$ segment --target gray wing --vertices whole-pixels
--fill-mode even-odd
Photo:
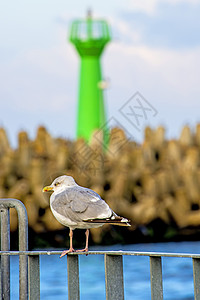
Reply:
[[[107,204],[98,194],[91,190],[86,188],[80,187],[72,187],[74,188],[69,188],[61,193],[55,196],[54,200],[51,205],[53,209],[57,211],[60,214],[76,222],[80,222],[85,220],[96,219],[104,219],[108,218],[112,215],[112,211]]]

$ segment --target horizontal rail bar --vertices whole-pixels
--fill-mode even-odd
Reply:
[[[136,256],[144,256],[163,257],[171,257],[190,258],[200,258],[200,254],[180,253],[176,253],[156,252],[143,252],[123,251],[89,251],[87,252],[77,252],[67,254],[69,255],[102,255],[109,254],[107,255]],[[35,250],[37,251],[0,251],[0,256],[9,255],[57,255],[61,255],[62,251],[41,251]]]

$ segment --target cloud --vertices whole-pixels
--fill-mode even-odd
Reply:
[[[111,79],[111,87],[106,94],[106,98],[108,107],[109,117],[113,116],[118,119],[121,123],[137,140],[142,141],[142,133],[137,133],[130,125],[120,118],[119,110],[136,91],[139,91],[158,112],[157,116],[148,120],[146,124],[154,127],[162,124],[168,129],[169,137],[177,137],[180,133],[181,127],[186,124],[193,125],[199,121],[199,114],[200,104],[199,100],[200,90],[199,80],[200,74],[200,47],[177,50],[165,48],[159,48],[146,45],[132,45],[125,43],[115,42],[109,46],[104,57],[104,74]]]
[[[128,43],[133,43],[137,45],[142,44],[146,44],[152,47],[177,48],[177,49],[200,46],[199,34],[200,28],[200,20],[199,16],[200,12],[200,0],[191,2],[178,0],[173,3],[170,1],[155,1],[150,1],[146,8],[149,7],[153,8],[155,5],[157,12],[154,14],[147,14],[143,11],[139,12],[133,9],[122,10],[120,14],[115,18],[114,27],[113,25],[114,36],[119,36]]]
[[[72,46],[66,42],[66,33],[60,29],[60,43],[47,49],[36,48],[30,49],[17,55],[8,63],[2,64],[1,81],[2,87],[0,91],[1,93],[1,98],[6,97],[7,101],[3,104],[6,106],[11,106],[15,105],[26,112],[30,112],[37,111],[39,107],[46,110],[53,110],[58,111],[60,106],[70,102],[73,95],[72,91],[76,90],[75,86],[77,82],[77,71],[78,59],[77,59]],[[72,86],[69,90],[68,86]]]
[[[135,46],[119,43],[112,43],[107,51],[104,58],[104,74],[111,79],[111,87],[106,94],[106,98],[108,107],[109,117],[113,116],[120,119],[118,111],[131,96],[138,90],[151,104],[158,111],[158,115],[154,118],[149,119],[146,124],[154,127],[163,124],[168,130],[170,137],[174,137],[179,134],[182,126],[186,124],[194,125],[199,119],[199,112],[200,106],[199,102],[200,88],[199,84],[200,70],[200,48],[190,49],[186,49],[181,51],[169,49],[159,49],[155,47],[150,47],[146,45]],[[142,133],[138,133],[126,123],[124,123],[124,120],[118,119],[127,130],[133,134],[138,140],[142,141]]]
[[[139,12],[144,13],[150,15],[154,15],[156,14],[158,10],[160,5],[165,4],[170,4],[174,6],[175,6],[178,4],[182,4],[187,3],[191,5],[199,4],[200,2],[199,0],[133,0],[129,0],[127,5],[131,11],[132,10],[134,12]]]

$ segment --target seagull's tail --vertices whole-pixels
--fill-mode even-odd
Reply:
[[[101,223],[105,224],[107,223],[112,225],[123,226],[131,226],[130,221],[127,219],[123,217],[121,217],[115,214],[113,214],[110,218],[102,219],[92,219],[84,220],[84,222],[91,223]]]

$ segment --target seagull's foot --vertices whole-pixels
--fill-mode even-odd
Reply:
[[[68,249],[70,250],[64,250],[61,254],[60,258],[61,258],[69,253],[72,253],[76,251],[72,248]]]
[[[88,252],[88,248],[84,248],[84,249],[74,251],[77,252]]]

